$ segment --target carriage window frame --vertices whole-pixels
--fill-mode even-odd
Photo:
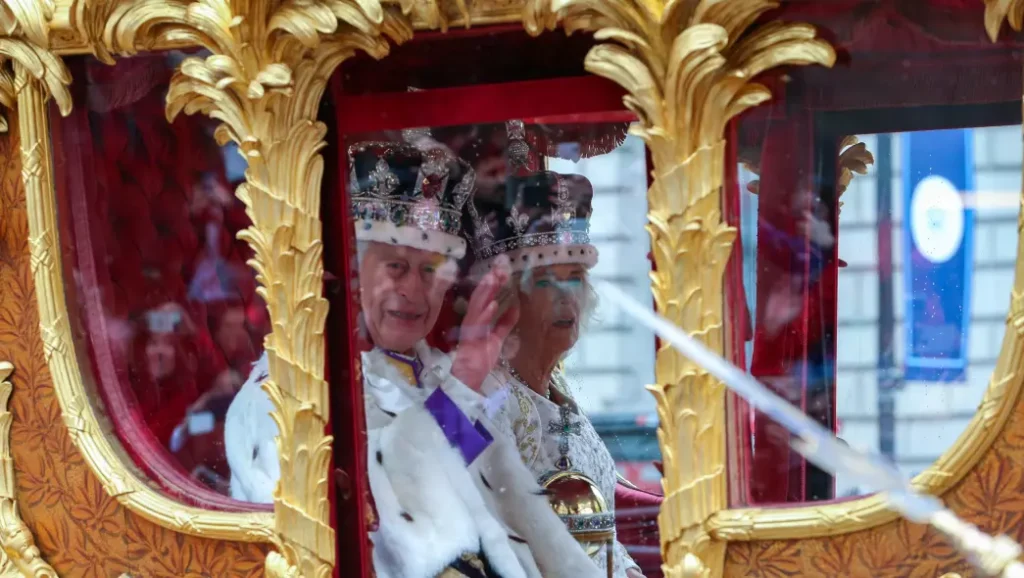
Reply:
[[[345,94],[341,72],[336,71],[330,81],[330,89],[324,100],[330,102],[320,120],[330,123],[328,149],[324,157],[334,160],[334,169],[326,172],[323,187],[324,269],[334,278],[356,280],[354,231],[347,205],[347,143],[352,135],[419,127],[435,127],[501,123],[517,117],[529,123],[569,124],[600,114],[602,122],[628,122],[636,119],[623,103],[624,90],[613,82],[593,75],[555,77],[544,79],[445,87],[403,92]],[[362,396],[361,364],[356,335],[359,306],[351,280],[338,284],[331,280],[325,293],[330,302],[327,326],[328,375],[342,379],[347,388],[332,387],[333,470],[344,472],[346,496],[333,496],[339,575],[368,576],[372,566],[365,538],[370,514],[365,497],[370,496],[366,471],[366,440]],[[489,105],[459,108],[456,103],[488,99]],[[357,553],[341,545],[361,544]]]

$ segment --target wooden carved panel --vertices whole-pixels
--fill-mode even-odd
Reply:
[[[13,374],[14,392],[9,405],[14,416],[11,434],[19,504],[23,517],[44,557],[61,576],[104,577],[125,573],[149,578],[195,576],[238,577],[262,577],[267,546],[191,537],[157,526],[131,513],[105,491],[69,438],[54,391],[40,336],[28,240],[28,223],[16,123],[11,121],[11,132],[0,140],[0,252],[0,359],[10,360],[18,370]]]
[[[961,554],[954,550],[949,542],[932,529],[900,519],[873,529],[835,537],[795,540],[732,542],[727,549],[725,576],[772,577],[897,576],[915,578],[931,578],[952,572],[973,576],[972,568]],[[962,518],[991,534],[1005,534],[1019,541],[1024,539],[1024,402],[1018,399],[1006,428],[974,469],[950,491],[943,496],[944,501]]]

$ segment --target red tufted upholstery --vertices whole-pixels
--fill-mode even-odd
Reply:
[[[619,542],[623,544],[644,573],[646,578],[658,578],[662,577],[660,542],[657,523],[657,518],[663,497],[655,494],[633,489],[621,483],[617,485],[615,498],[617,533]]]

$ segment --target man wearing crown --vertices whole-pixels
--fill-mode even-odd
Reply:
[[[367,428],[369,482],[379,521],[371,536],[377,578],[494,577],[597,577],[600,573],[549,506],[547,496],[521,461],[513,441],[495,435],[491,417],[503,404],[505,391],[485,384],[505,339],[517,319],[515,309],[498,315],[496,295],[509,276],[508,266],[497,264],[472,293],[455,354],[450,357],[426,344],[424,338],[433,327],[444,298],[456,277],[456,260],[465,254],[466,241],[460,237],[462,208],[474,193],[474,174],[468,164],[440,148],[425,150],[397,143],[370,142],[350,147],[349,192],[358,248],[361,321],[374,347],[361,355]],[[280,471],[274,441],[278,429],[269,416],[271,405],[259,384],[267,377],[266,358],[259,360],[228,413],[225,438],[235,498],[261,502],[271,502]]]

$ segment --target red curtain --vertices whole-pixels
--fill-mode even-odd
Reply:
[[[804,366],[809,344],[821,336],[821,329],[812,323],[813,311],[821,306],[814,298],[809,277],[811,244],[798,227],[804,209],[802,196],[811,195],[813,166],[811,114],[805,110],[784,114],[784,104],[780,102],[763,135],[759,192],[756,304],[751,373],[793,403],[803,406],[806,400]],[[751,500],[755,503],[803,501],[804,462],[790,451],[787,433],[758,412],[753,430],[751,477],[748,481]]]

